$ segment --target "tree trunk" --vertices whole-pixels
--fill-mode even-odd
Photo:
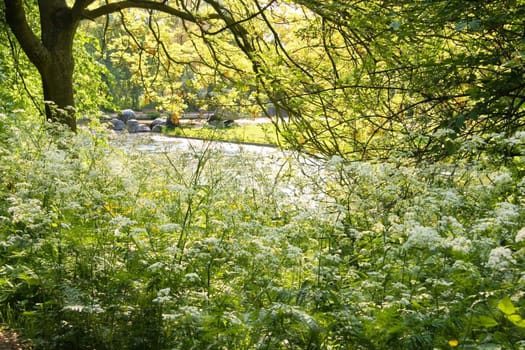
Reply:
[[[74,111],[73,76],[74,65],[73,52],[73,40],[79,21],[79,16],[73,16],[73,10],[68,7],[65,0],[39,0],[38,3],[40,15],[41,39],[36,36],[27,21],[23,0],[4,0],[6,8],[6,20],[21,46],[28,57],[38,70],[42,80],[44,98],[46,102],[46,116],[48,120],[62,123],[68,126],[74,131],[76,130],[76,119]]]
[[[74,64],[72,57],[72,49],[68,50],[58,50],[51,53],[52,61],[42,69],[39,69],[43,86],[44,99],[46,102],[46,116],[48,120],[55,122],[59,122],[69,126],[73,131],[76,130],[76,119],[74,109],[73,76]]]
[[[47,49],[50,55],[50,60],[39,69],[42,80],[44,97],[45,101],[49,101],[55,104],[58,109],[46,104],[46,113],[48,120],[60,122],[69,126],[72,130],[76,130],[76,120],[74,110],[73,77],[74,64],[73,51],[73,41],[78,21],[73,20],[73,13],[64,0],[39,0],[39,8],[41,21],[42,37],[42,42]]]

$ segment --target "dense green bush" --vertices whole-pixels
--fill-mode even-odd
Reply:
[[[521,153],[525,140],[522,134],[493,137],[494,144],[464,146],[484,150],[474,162],[407,167],[396,164],[347,163],[336,157],[326,163],[251,154],[226,155],[207,147],[189,152],[138,152],[129,144],[121,145],[103,132],[83,130],[74,135],[47,125],[27,125],[15,115],[0,116],[0,320],[23,333],[39,349],[375,349],[525,348],[523,327],[525,236],[523,157]],[[494,157],[510,146],[513,158]]]

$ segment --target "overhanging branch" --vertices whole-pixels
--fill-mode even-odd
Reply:
[[[162,3],[151,1],[133,1],[122,1],[114,3],[111,3],[104,5],[92,10],[84,10],[83,17],[93,19],[129,8],[138,8],[158,11],[169,14],[190,22],[199,22],[198,18],[190,13],[182,11]]]
[[[231,26],[238,25],[243,24],[241,23],[247,22],[260,15],[272,5],[276,2],[273,0],[266,5],[262,8],[260,7],[258,3],[257,4],[258,8],[259,6],[259,11],[256,12],[243,19],[236,21],[230,23],[226,26],[214,31],[206,31],[206,34],[211,35],[216,35],[226,30],[228,30]]]

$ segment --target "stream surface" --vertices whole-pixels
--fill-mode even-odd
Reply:
[[[296,152],[285,150],[270,146],[247,144],[176,137],[170,137],[157,134],[116,134],[112,142],[118,147],[126,151],[135,151],[147,153],[179,153],[186,154],[191,153],[200,154],[210,151],[233,157],[239,156],[243,158],[250,159],[257,168],[267,171],[266,175],[274,178],[275,184],[279,183],[279,190],[294,200],[302,201],[310,206],[314,206],[327,201],[324,195],[317,193],[316,186],[307,185],[301,180],[299,185],[287,177],[282,182],[278,180],[287,166],[291,166],[298,171],[294,176],[310,178],[322,183],[324,167],[321,162],[300,155]]]
[[[246,144],[218,141],[205,140],[192,138],[174,137],[165,136],[157,134],[122,134],[116,135],[113,141],[117,146],[128,150],[131,149],[138,151],[149,152],[171,152],[175,151],[188,152],[199,152],[207,150],[219,151],[227,155],[236,155],[249,153],[263,156],[278,155],[284,156],[286,152],[272,146],[250,144]]]

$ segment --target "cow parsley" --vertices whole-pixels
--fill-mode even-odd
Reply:
[[[418,223],[407,232],[408,238],[404,245],[404,248],[407,249],[414,247],[415,248],[426,248],[433,249],[441,245],[443,239],[434,228],[422,226],[418,224]]]
[[[525,241],[525,227],[522,227],[518,232],[515,237],[515,241],[516,243],[520,242]]]
[[[497,247],[492,249],[489,255],[488,262],[487,260],[486,266],[493,269],[498,270],[504,270],[510,267],[514,264],[516,264],[516,260],[512,257],[512,252],[509,248],[503,247]]]
[[[504,225],[513,225],[519,217],[519,211],[518,206],[507,202],[503,202],[498,204],[498,206],[495,211],[495,220],[497,224]]]

